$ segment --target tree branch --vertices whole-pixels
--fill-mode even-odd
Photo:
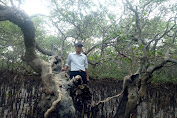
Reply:
[[[103,43],[98,43],[100,44],[97,44],[92,47],[83,53],[86,55],[96,48],[102,44]]]
[[[11,5],[14,6],[13,0],[10,0]]]
[[[150,0],[144,4],[143,7],[144,8],[152,2],[154,0]]]
[[[6,6],[7,6],[7,4],[1,0],[0,0],[0,4],[1,3]]]
[[[129,6],[129,9],[135,13],[135,17],[136,21],[135,19],[136,25],[136,26],[138,33],[138,41],[139,45],[143,45],[141,44],[145,45],[145,42],[143,40],[141,34],[142,36],[140,25],[139,19],[139,15],[137,9],[138,8],[134,9],[131,3],[127,0],[126,1]],[[144,50],[144,52],[145,52],[145,51]]]
[[[172,42],[173,45],[175,43],[175,39],[177,36],[177,30],[176,30],[173,35]]]
[[[54,110],[55,110],[56,106],[62,109],[61,112],[59,109],[58,114],[62,116],[61,117],[65,116],[69,114],[75,114],[75,110],[72,99],[69,94],[65,87],[61,85],[67,86],[67,79],[65,76],[65,72],[61,72],[58,74],[54,74],[52,71],[52,66],[55,61],[56,60],[52,59],[51,63],[49,63],[40,58],[36,53],[35,48],[36,50],[35,33],[35,29],[33,24],[29,16],[23,12],[17,9],[18,8],[4,6],[0,5],[0,21],[8,20],[13,23],[17,25],[21,28],[22,31],[24,36],[25,49],[25,55],[23,58],[27,63],[27,64],[31,66],[33,70],[41,74],[42,81],[42,85],[43,85],[42,89],[44,93],[41,98],[43,98],[38,105],[45,113],[45,117]],[[63,60],[58,57],[57,58],[57,63],[62,64],[61,60]],[[51,108],[50,104],[52,104]],[[60,103],[60,104],[57,103],[61,102]],[[61,97],[64,96],[66,97]],[[68,103],[67,105],[65,104]],[[47,108],[50,107],[49,109]]]
[[[18,8],[20,8],[22,2],[20,1],[22,0],[18,0]]]
[[[153,72],[163,67],[164,67],[165,64],[169,62],[171,62],[177,64],[177,60],[175,59],[173,59],[169,57],[170,55],[169,56],[170,50],[171,49],[167,50],[166,54],[165,55],[164,60],[160,62],[161,63],[154,65],[156,66],[152,66],[148,67],[147,72],[148,73],[151,75]]]
[[[176,19],[175,17],[174,19],[175,23],[170,29],[168,28],[171,20],[172,19],[171,17],[168,21],[166,28],[163,34],[160,36],[158,35],[160,35],[160,33],[156,34],[154,38],[153,40],[152,38],[152,40],[148,42],[147,46],[149,47],[152,42],[155,41],[157,42],[171,31],[172,30],[177,28],[175,28],[176,24],[175,18]],[[159,36],[159,38],[157,38],[158,36]],[[174,34],[174,36],[175,36],[175,35]]]
[[[36,49],[38,49],[38,51],[46,55],[51,56],[55,55],[57,54],[53,51],[48,51],[40,47],[38,43],[36,43]]]

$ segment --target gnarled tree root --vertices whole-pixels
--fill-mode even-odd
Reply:
[[[56,100],[53,102],[51,107],[45,112],[44,117],[44,118],[48,118],[47,117],[49,114],[50,113],[56,109],[57,104],[61,101],[61,95],[62,97],[61,92],[58,88],[57,93],[58,91],[58,96],[57,100]]]

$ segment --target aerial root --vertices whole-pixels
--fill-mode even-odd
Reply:
[[[53,102],[51,107],[45,112],[44,117],[45,118],[47,118],[49,114],[50,113],[56,109],[57,104],[61,101],[61,97],[62,95],[59,87],[56,85],[57,91],[58,96],[57,94],[58,97],[57,100],[56,100]]]
[[[111,97],[109,97],[102,101],[100,101],[93,106],[97,106],[100,105],[100,104],[108,101],[114,98],[118,97],[124,93],[122,91],[121,93]]]

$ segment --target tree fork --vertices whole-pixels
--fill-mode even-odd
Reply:
[[[59,67],[60,69],[64,61],[58,56],[54,55],[52,58],[51,63],[49,63],[45,61],[38,56],[35,51],[36,49],[35,34],[35,30],[34,25],[30,18],[27,14],[20,10],[14,7],[12,7],[4,6],[0,5],[0,21],[4,21],[8,20],[13,23],[19,26],[21,29],[23,33],[24,37],[25,51],[25,55],[22,59],[27,62],[28,66],[29,64],[33,70],[41,74],[42,81],[43,85],[43,89],[44,95],[43,93],[42,99],[39,103],[38,106],[42,111],[44,114],[45,118],[49,116],[56,108],[56,107],[60,110],[56,113],[61,117],[71,117],[75,114],[75,110],[74,106],[73,101],[70,95],[70,91],[69,91],[73,86],[79,82],[76,82],[80,80],[83,78],[79,77],[74,78],[71,80],[67,77],[65,72],[62,72],[58,71],[58,72],[54,74],[53,71],[54,65],[56,64],[56,60]]]

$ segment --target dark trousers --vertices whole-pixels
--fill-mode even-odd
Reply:
[[[71,79],[76,76],[79,75],[82,77],[83,84],[87,84],[86,73],[87,72],[81,71],[70,71],[70,79]]]

